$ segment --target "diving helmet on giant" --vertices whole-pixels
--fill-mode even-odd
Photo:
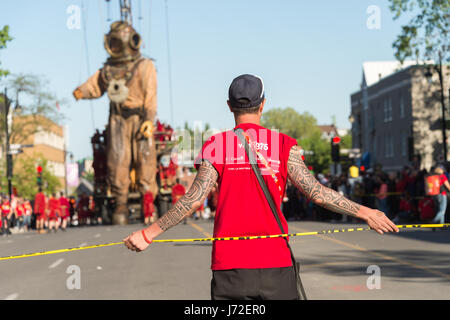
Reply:
[[[128,22],[124,21],[117,21],[112,23],[110,29],[109,33],[104,36],[104,46],[110,57],[108,60],[111,62],[125,62],[134,60],[140,57],[140,53],[139,51],[142,41],[141,37]]]

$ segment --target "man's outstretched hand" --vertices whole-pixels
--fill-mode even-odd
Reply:
[[[370,209],[367,213],[365,219],[370,228],[376,231],[377,233],[382,234],[386,232],[394,232],[398,233],[399,231],[398,227],[382,212],[378,210],[372,209]]]
[[[146,249],[150,244],[144,238],[143,232],[145,232],[145,228],[144,230],[140,230],[133,233],[123,240],[126,247],[131,250],[133,251],[140,252]]]

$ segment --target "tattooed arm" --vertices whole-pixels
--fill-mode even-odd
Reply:
[[[381,211],[375,210],[358,204],[346,198],[337,192],[324,186],[316,180],[304,163],[301,158],[300,148],[294,145],[290,151],[288,163],[288,177],[302,193],[316,204],[335,212],[352,216],[364,220],[368,225],[379,233],[394,231],[398,232],[398,228]]]
[[[131,250],[139,252],[145,249],[149,244],[144,238],[144,234],[150,242],[155,238],[170,228],[176,225],[186,217],[190,215],[199,208],[215,185],[218,178],[218,174],[215,168],[207,161],[203,161],[195,178],[192,185],[187,193],[179,199],[171,209],[162,217],[158,221],[147,228],[136,232],[124,239],[125,245]]]

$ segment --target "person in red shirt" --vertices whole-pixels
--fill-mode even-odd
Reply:
[[[200,206],[213,188],[217,186],[219,195],[214,225],[214,237],[224,237],[280,234],[280,229],[249,162],[243,146],[233,131],[227,131],[213,136],[204,144],[201,152],[195,161],[198,172],[191,188],[170,210],[155,223],[148,227],[133,233],[123,240],[128,249],[138,252],[146,249],[154,239],[192,213]],[[398,232],[398,228],[382,212],[354,203],[335,191],[320,184],[310,172],[302,160],[300,150],[295,139],[276,131],[268,130],[259,124],[265,103],[264,86],[260,78],[252,75],[243,75],[234,79],[230,86],[228,105],[235,118],[236,128],[242,129],[251,139],[250,146],[265,158],[265,163],[260,157],[258,163],[270,193],[275,203],[278,215],[284,230],[288,233],[288,227],[280,207],[288,177],[308,198],[317,204],[336,212],[349,215],[366,221],[369,226],[381,234],[385,232]],[[300,299],[297,290],[295,274],[289,249],[284,238],[268,238],[251,240],[213,241],[212,264],[211,299]]]
[[[56,232],[58,228],[58,222],[59,218],[61,215],[61,211],[60,202],[55,193],[53,193],[51,197],[49,199],[49,231],[50,233],[53,229],[55,233]]]
[[[89,199],[88,195],[84,192],[83,192],[78,201],[77,205],[77,209],[79,224],[81,226],[86,224],[89,217]]]
[[[423,197],[425,198],[419,200],[418,207],[420,215],[420,220],[424,220],[427,221],[433,219],[435,215],[435,203],[432,197]]]
[[[24,222],[24,217],[25,213],[23,205],[23,201],[21,198],[17,198],[16,201],[15,217],[16,217],[18,231],[22,233],[23,232],[24,232],[23,228]]]
[[[25,231],[27,231],[31,228],[31,224],[32,208],[29,200],[25,200],[23,205],[24,213],[24,221]]]
[[[443,224],[445,221],[445,216],[447,205],[447,197],[446,190],[450,190],[450,185],[447,178],[444,173],[446,168],[442,165],[437,165],[434,172],[439,175],[440,185],[441,190],[440,194],[434,196],[437,206],[438,210],[435,216],[431,221],[431,223]]]
[[[149,191],[148,191],[143,195],[142,205],[144,217],[144,225],[149,225],[149,224],[154,222],[154,216],[153,218],[154,208],[154,199],[153,194]]]
[[[64,231],[66,231],[68,219],[70,218],[69,208],[70,204],[69,205],[69,200],[65,197],[63,192],[61,192],[60,194],[59,203],[60,201],[61,217],[61,229]]]
[[[6,198],[8,197],[4,198],[1,204],[2,224],[3,235],[11,235],[11,232],[9,228],[9,220],[10,220],[13,213],[11,209],[10,201]]]
[[[45,195],[42,191],[42,189],[39,189],[39,191],[35,196],[34,209],[34,213],[36,217],[36,229],[37,233],[43,233],[45,232],[44,227],[44,222],[46,219],[47,204],[47,200]]]
[[[412,200],[410,195],[408,192],[404,192],[406,193],[402,195],[400,199],[399,208],[399,213],[398,213],[396,218],[393,219],[393,222],[397,224],[403,220],[408,220],[412,218],[413,212]]]

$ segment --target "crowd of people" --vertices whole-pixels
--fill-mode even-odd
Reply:
[[[445,223],[445,217],[447,209],[447,191],[450,191],[449,174],[443,165],[438,165],[429,171],[425,170],[415,170],[406,166],[402,171],[386,173],[379,169],[369,172],[363,172],[356,178],[346,173],[336,176],[321,173],[315,174],[317,180],[324,185],[336,190],[344,196],[360,204],[383,211],[386,215],[396,223],[411,223],[416,222]],[[62,191],[59,195],[53,194],[48,197],[40,190],[33,200],[23,198],[12,195],[11,200],[5,195],[0,195],[0,234],[7,235],[12,234],[11,229],[17,233],[21,233],[34,229],[39,233],[55,232],[59,229],[65,231],[68,226],[81,226],[95,224],[102,224],[102,217],[96,214],[94,199],[85,193],[80,194],[77,200],[73,197],[67,198]],[[359,222],[355,218],[334,213],[315,204],[304,196],[295,186],[288,181],[285,196],[282,203],[282,212],[288,220],[308,220],[338,222]],[[188,167],[181,167],[177,172],[175,185],[170,189],[172,205],[190,188],[195,174]],[[214,189],[191,218],[195,220],[202,219],[214,219],[218,195]],[[154,199],[144,199],[144,224],[154,223],[155,214]],[[438,191],[431,195],[427,185],[429,177],[436,178]]]
[[[447,208],[447,191],[450,191],[450,186],[448,182],[448,174],[443,165],[438,165],[430,170],[417,170],[405,166],[402,171],[386,173],[379,168],[369,172],[363,172],[356,178],[346,173],[336,176],[320,174],[314,174],[319,182],[337,191],[346,197],[360,204],[383,211],[386,215],[396,223],[418,222],[445,223],[445,215]],[[283,212],[288,220],[313,220],[337,222],[357,222],[357,219],[331,212],[315,204],[306,198],[292,184],[288,183],[285,197],[283,201]],[[431,194],[427,185],[429,177],[436,178],[438,185],[438,192]]]
[[[27,199],[11,195],[11,202],[8,196],[2,195],[0,199],[0,209],[1,213],[0,226],[0,235],[6,236],[15,233],[23,233],[34,229],[39,233],[44,233],[57,232],[57,230],[66,231],[67,227],[72,226],[80,226],[94,224],[102,224],[102,217],[96,215],[94,208],[95,207],[93,197],[83,193],[79,195],[78,200],[73,197],[67,198],[62,191],[58,196],[55,192],[47,197],[41,189],[35,196],[33,200]]]

